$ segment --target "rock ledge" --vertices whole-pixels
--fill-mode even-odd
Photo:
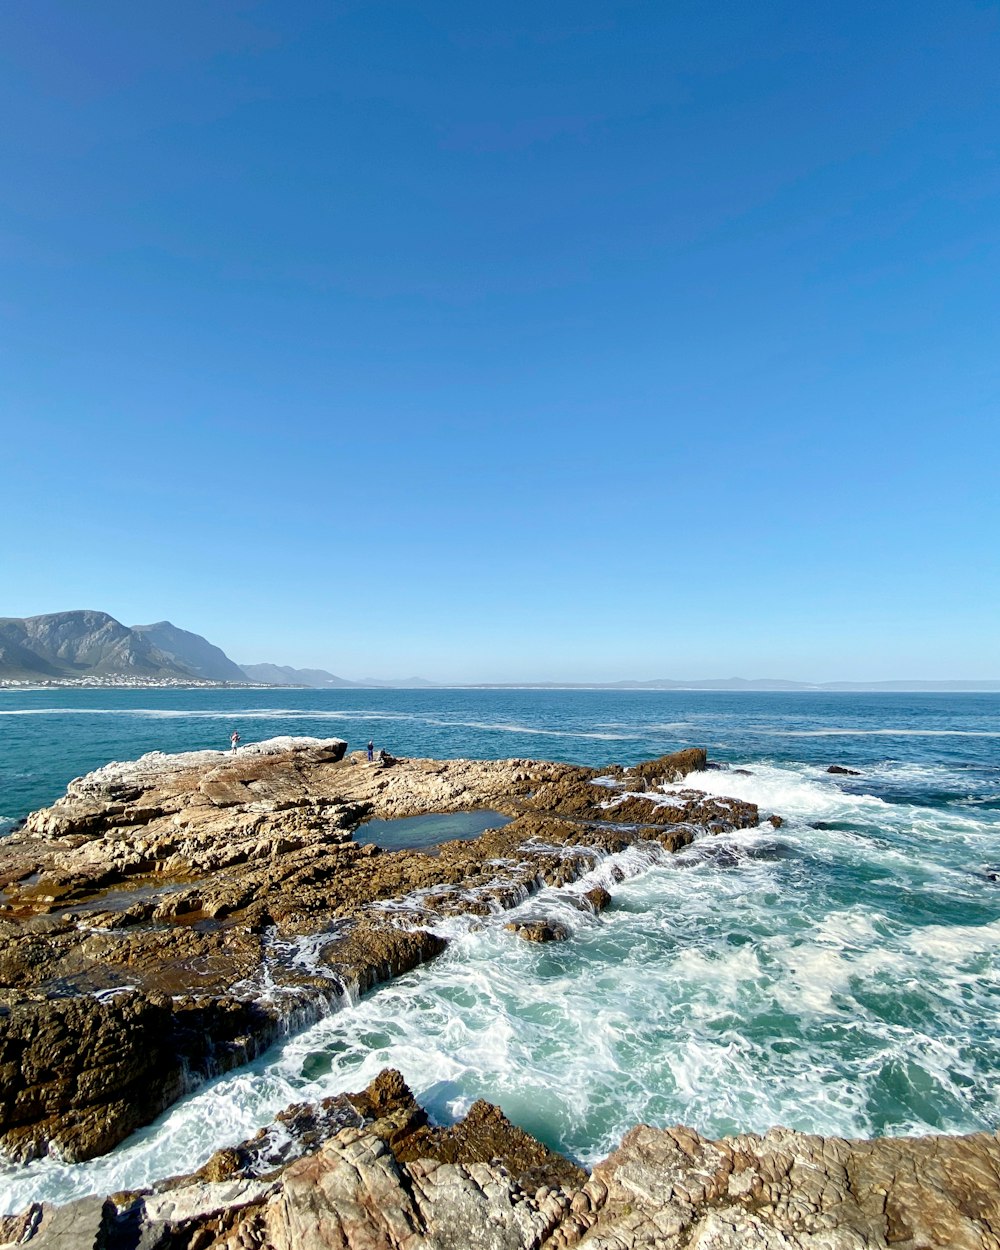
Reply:
[[[850,1141],[782,1130],[710,1141],[688,1128],[635,1127],[611,1156],[588,1174],[510,1124],[499,1109],[481,1101],[453,1128],[432,1128],[397,1072],[388,1070],[363,1092],[327,1100],[318,1107],[293,1107],[283,1114],[279,1132],[265,1131],[236,1149],[219,1152],[197,1174],[163,1183],[155,1191],[84,1199],[63,1207],[40,1205],[0,1221],[3,1245],[27,1244],[34,1250],[208,1250],[249,1250],[254,1247],[290,1250],[608,1250],[921,1250],[996,1250],[1000,1233],[1000,1140],[994,1135]]]

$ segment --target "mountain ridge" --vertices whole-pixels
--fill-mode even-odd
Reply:
[[[321,669],[298,669],[285,665],[266,663],[242,664],[238,666],[247,679],[271,685],[302,686],[313,688],[350,688],[357,684]]]
[[[151,625],[137,625],[130,627],[134,632],[148,639],[159,651],[204,680],[232,683],[246,682],[245,672],[219,648],[201,636],[174,626],[170,621],[162,621]]]
[[[143,636],[102,611],[85,609],[23,618],[0,617],[0,675],[7,677],[41,678],[51,680],[124,676],[157,680],[182,680],[191,676],[189,671]]]
[[[751,691],[1000,693],[1000,680],[895,680],[872,682],[802,682],[779,678],[710,678],[687,681],[669,678],[607,682],[434,682],[418,677],[391,680],[374,678],[351,680],[317,668],[298,668],[270,663],[239,665],[204,637],[166,622],[128,627],[105,612],[85,609],[23,617],[0,617],[0,684],[62,683],[113,684],[201,684],[297,686],[324,689],[558,689],[753,692]]]

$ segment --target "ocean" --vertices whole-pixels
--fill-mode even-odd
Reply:
[[[612,906],[598,917],[573,907],[566,890],[545,890],[518,910],[562,919],[572,940],[540,947],[512,940],[502,923],[447,922],[451,945],[440,959],[350,1003],[277,1046],[252,1065],[204,1085],[104,1158],[74,1166],[51,1159],[0,1168],[0,1209],[134,1187],[199,1166],[213,1150],[249,1137],[287,1104],[361,1088],[385,1066],[397,1066],[436,1120],[449,1122],[480,1096],[498,1103],[513,1122],[587,1165],[606,1155],[633,1123],[687,1124],[710,1136],[782,1125],[817,1133],[859,1136],[994,1129],[1000,1122],[1000,700],[997,694],[756,693],[493,690],[193,690],[0,690],[0,830],[58,796],[72,777],[109,761],[149,752],[225,746],[234,727],[245,742],[281,734],[346,737],[353,749],[370,738],[396,755],[481,758],[528,756],[589,764],[630,763],[696,744],[729,768],[697,776],[695,785],[756,802],[785,823],[700,839],[675,857],[637,847],[601,864],[577,890],[599,880],[612,892]],[[857,770],[858,776],[828,774],[831,763]]]

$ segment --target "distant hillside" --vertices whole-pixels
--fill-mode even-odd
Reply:
[[[269,663],[240,665],[242,672],[251,681],[277,685],[302,686],[314,688],[431,688],[435,684],[419,677],[392,679],[364,678],[357,680],[351,680],[340,677],[323,670],[301,669]]]
[[[430,688],[436,684],[419,677],[346,679],[326,671],[265,663],[239,665],[203,637],[164,621],[129,628],[105,612],[79,610],[22,618],[0,617],[0,683],[50,683],[130,685],[200,683],[258,684],[333,689],[384,688]],[[463,688],[494,689],[583,689],[671,691],[1000,692],[1000,680],[934,680],[808,683],[778,678],[758,679],[733,678],[682,680],[668,678],[597,683],[560,682],[474,683]]]
[[[221,650],[199,635],[179,628],[166,620],[152,625],[137,625],[132,627],[132,631],[144,638],[173,662],[180,665],[191,673],[205,680],[227,682],[242,683],[247,679],[244,671]]]
[[[82,610],[49,614],[26,618],[0,618],[0,678],[25,680],[46,680],[88,677],[124,677],[158,679],[184,679],[193,676],[189,670],[159,649],[147,638],[125,626],[105,612]]]
[[[1000,681],[991,679],[981,680],[900,680],[876,682],[848,682],[808,683],[782,679],[746,679],[734,677],[725,679],[696,679],[692,680],[654,679],[645,681],[625,680],[614,682],[588,682],[479,683],[458,688],[495,689],[584,690],[690,692],[780,692],[931,693],[1000,693]],[[387,683],[360,683],[365,684],[391,684]]]
[[[361,687],[388,688],[429,689],[436,688],[437,684],[418,676],[404,678],[363,678],[349,684]]]
[[[349,688],[357,684],[322,670],[300,669],[268,663],[239,665],[245,679],[266,684],[292,686],[303,686],[319,688]]]
[[[623,681],[609,684],[611,688],[630,689],[673,690],[712,690],[729,691],[744,690],[771,691],[816,689],[817,687],[803,683],[780,678],[768,679],[749,679],[733,677],[725,679],[701,679],[686,681],[671,679],[660,679]]]

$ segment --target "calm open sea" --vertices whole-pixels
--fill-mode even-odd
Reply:
[[[288,1103],[361,1087],[384,1066],[397,1066],[435,1117],[447,1121],[482,1095],[500,1104],[513,1121],[585,1163],[598,1159],[635,1123],[687,1123],[710,1135],[782,1124],[814,1132],[859,1135],[996,1128],[1000,1118],[1000,695],[546,691],[0,690],[0,829],[58,796],[70,778],[109,761],[149,752],[225,746],[234,727],[246,742],[283,733],[346,737],[353,748],[371,738],[397,755],[554,758],[589,764],[628,763],[693,744],[746,773],[719,771],[698,776],[697,785],[757,802],[786,823],[702,840],[675,857],[627,851],[625,881],[615,882],[607,862],[594,875],[612,891],[613,907],[597,918],[571,907],[565,890],[548,890],[519,909],[558,917],[573,931],[569,943],[539,947],[513,940],[501,925],[450,925],[451,946],[442,958],[314,1024],[251,1066],[206,1085],[104,1159],[69,1167],[51,1159],[0,1171],[0,1209],[15,1210],[32,1200],[133,1187],[197,1166],[215,1149],[250,1135]],[[858,777],[830,776],[831,762],[860,770]]]

